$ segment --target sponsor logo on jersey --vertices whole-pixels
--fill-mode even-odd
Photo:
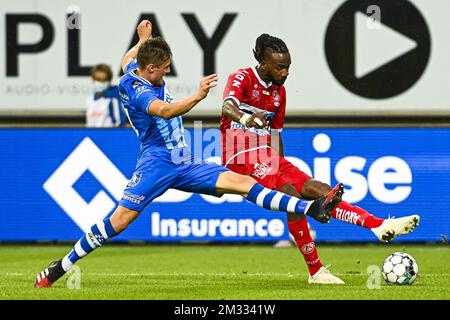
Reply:
[[[268,164],[263,162],[264,163],[255,164],[255,169],[251,175],[257,178],[262,179],[266,176],[272,172],[273,168],[271,168]]]
[[[136,195],[129,192],[125,192],[122,198],[136,204],[140,204],[144,199],[145,201],[145,196],[141,195]]]
[[[279,95],[276,89],[275,92],[274,90],[272,94],[274,99],[277,103],[280,99],[279,96]]]
[[[132,83],[132,87],[135,89],[139,86],[143,86],[141,85],[143,84],[137,81],[133,81]]]
[[[248,76],[248,72],[244,70],[236,74],[233,80],[233,82],[232,86],[235,87],[239,88],[241,83],[244,79],[247,74]]]
[[[266,129],[258,129],[254,127],[250,127],[250,129],[248,126],[237,123],[233,121],[230,125],[230,129],[241,130],[245,130],[256,134],[262,136],[270,135],[270,131]]]
[[[127,188],[131,188],[134,187],[139,184],[142,178],[142,172],[140,171],[138,171],[134,173],[131,179],[127,185]]]
[[[150,92],[151,90],[149,88],[142,86],[140,86],[135,89],[136,95],[136,97],[138,97],[142,94],[146,92]]]

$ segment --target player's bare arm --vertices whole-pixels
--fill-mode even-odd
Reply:
[[[199,89],[197,93],[191,96],[181,100],[170,103],[170,104],[158,99],[155,100],[149,105],[148,110],[149,114],[155,115],[162,118],[166,119],[170,119],[177,116],[182,115],[188,112],[203,99],[206,98],[211,88],[215,87],[217,84],[218,78],[217,74],[213,74],[203,78],[200,82]]]
[[[235,102],[230,99],[224,101],[222,107],[222,111],[224,115],[233,121],[238,122],[249,127],[254,127],[259,129],[267,127],[267,122],[264,113],[256,113],[249,115],[239,110],[239,109]]]
[[[148,20],[144,20],[139,23],[139,24],[137,28],[137,31],[139,39],[138,43],[129,50],[125,55],[122,61],[122,71],[125,72],[125,68],[130,62],[136,58],[138,50],[142,43],[146,40],[152,37],[152,25],[150,21]]]

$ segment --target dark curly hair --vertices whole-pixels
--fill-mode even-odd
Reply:
[[[264,56],[267,49],[271,49],[277,53],[290,53],[284,41],[278,38],[265,33],[259,36],[256,40],[255,48],[253,51],[255,59],[259,62],[261,62],[264,60]]]

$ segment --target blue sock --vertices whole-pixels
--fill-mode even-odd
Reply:
[[[63,259],[62,263],[63,269],[67,272],[73,265],[77,261],[91,252],[97,248],[102,246],[106,240],[113,237],[117,234],[112,225],[109,218],[108,218],[92,226],[90,232],[83,235],[70,252]]]
[[[304,214],[309,208],[313,201],[307,201],[285,194],[284,193],[266,188],[257,182],[251,189],[248,193],[247,200],[263,208],[275,211],[282,211],[290,213]]]

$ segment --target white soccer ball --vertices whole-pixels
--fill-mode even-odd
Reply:
[[[382,274],[384,279],[388,284],[407,285],[412,284],[415,280],[418,274],[418,266],[414,258],[410,255],[404,252],[395,252],[390,255],[384,260],[382,268]]]

